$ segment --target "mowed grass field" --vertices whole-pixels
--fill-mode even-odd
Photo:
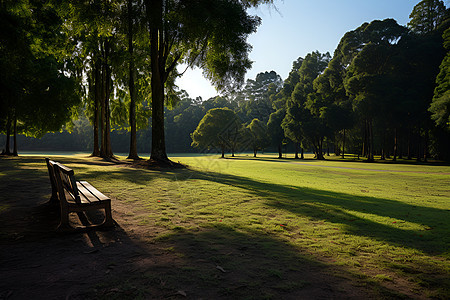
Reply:
[[[450,167],[437,165],[363,163],[334,160],[318,161],[312,160],[276,159],[266,154],[256,158],[245,155],[220,159],[216,156],[183,156],[170,158],[189,166],[185,169],[166,169],[150,170],[99,162],[99,160],[76,155],[52,157],[74,169],[78,178],[88,181],[112,198],[113,212],[120,202],[123,227],[134,226],[130,236],[145,243],[165,245],[167,251],[179,258],[193,261],[203,259],[211,261],[218,266],[216,270],[205,270],[195,264],[183,267],[181,271],[164,275],[168,286],[183,282],[207,289],[220,288],[221,295],[232,298],[250,298],[258,290],[258,298],[275,298],[307,287],[312,279],[300,279],[296,274],[302,273],[304,264],[317,266],[331,276],[350,282],[357,287],[368,288],[381,297],[420,298],[447,298],[450,293]],[[44,178],[47,173],[43,157],[26,156],[16,159],[0,160],[1,168],[0,178],[21,177],[21,170],[31,170]],[[218,268],[223,274],[234,274],[233,287],[223,287],[223,279],[214,275]],[[142,283],[138,290],[145,290],[143,278],[134,278],[134,285]],[[8,211],[8,204],[0,204],[0,212]],[[162,280],[158,275],[147,275],[149,280]],[[130,281],[113,283],[124,288]]]

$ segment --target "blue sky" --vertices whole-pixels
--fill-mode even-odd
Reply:
[[[251,14],[256,14],[262,18],[262,22],[257,32],[250,36],[248,42],[254,47],[249,57],[253,62],[252,69],[247,72],[246,78],[254,79],[258,73],[273,70],[279,74],[284,80],[290,71],[294,60],[316,50],[323,52],[328,52],[332,55],[341,38],[345,33],[358,27],[365,22],[370,22],[377,19],[382,20],[388,18],[392,18],[402,25],[406,25],[409,21],[409,16],[413,8],[421,0],[283,0],[274,0],[276,8],[264,5],[250,11]],[[207,80],[203,78],[201,69],[187,71],[177,82],[178,86],[188,92],[191,98],[200,96],[205,100],[218,94]]]

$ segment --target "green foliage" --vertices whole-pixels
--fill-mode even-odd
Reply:
[[[440,71],[436,79],[436,87],[434,91],[434,96],[431,104],[429,110],[432,114],[432,119],[435,121],[436,125],[443,127],[450,130],[450,27],[444,31],[443,40],[444,38],[444,46],[447,50],[447,53],[442,62],[440,66]]]
[[[75,78],[71,76],[72,70],[55,56],[55,47],[59,45],[60,33],[58,29],[61,24],[54,7],[49,3],[42,3],[38,1],[20,1],[13,3],[8,1],[1,6],[0,29],[2,42],[0,46],[0,104],[1,131],[6,133],[9,129],[8,123],[12,120],[17,121],[17,133],[40,137],[48,131],[59,131],[63,125],[69,122],[79,102],[78,91]]]
[[[273,112],[272,97],[280,91],[282,84],[282,79],[276,72],[272,71],[270,72],[265,72],[257,74],[255,80],[251,79],[248,79],[243,90],[232,94],[233,102],[235,102],[239,107],[237,111],[238,115],[244,123],[248,123],[256,118],[266,123],[268,121],[269,115]]]
[[[316,51],[307,55],[303,61],[298,71],[298,80],[291,95],[287,100],[286,105],[286,116],[283,121],[282,126],[286,136],[296,143],[302,143],[306,138],[315,148],[316,153],[321,152],[322,142],[328,130],[327,124],[324,119],[326,116],[324,113],[329,104],[325,102],[323,98],[313,94],[314,90],[313,82],[325,69],[331,59],[329,53],[323,54]]]
[[[414,32],[420,34],[426,34],[431,32],[437,29],[442,22],[445,20],[446,10],[444,2],[440,0],[423,0],[416,5],[410,15],[410,21],[407,26]]]
[[[192,140],[192,146],[197,147],[201,147],[208,150],[216,148],[221,149],[223,157],[225,149],[231,149],[238,137],[241,126],[241,124],[236,115],[235,112],[227,108],[216,108],[208,111],[198,125],[195,131],[191,134]]]
[[[269,138],[268,139],[267,125],[263,122],[257,119],[253,119],[251,123],[246,127],[247,131],[247,134],[250,140],[250,142],[254,152],[254,156],[256,157],[257,151],[260,150],[264,149],[265,146],[267,146]]]
[[[282,126],[283,119],[284,119],[286,114],[286,110],[283,108],[280,109],[270,114],[269,119],[267,123],[267,127],[271,144],[279,148],[279,156],[281,156],[281,146],[285,138],[284,132]]]

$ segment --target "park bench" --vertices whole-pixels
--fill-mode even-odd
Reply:
[[[103,194],[86,181],[76,181],[73,170],[67,167],[46,157],[46,161],[52,188],[52,195],[49,203],[59,203],[61,214],[58,230],[71,230],[114,226],[111,211],[111,199]],[[73,228],[69,222],[69,214],[73,212],[77,213],[81,213],[92,210],[100,210],[104,209],[105,218],[103,222],[99,224],[88,224],[83,227]]]

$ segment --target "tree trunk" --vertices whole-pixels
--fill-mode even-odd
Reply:
[[[318,142],[318,146],[317,157],[318,160],[324,160],[325,158],[324,159],[323,146],[323,141],[324,140],[320,139],[316,142]]]
[[[281,159],[282,157],[282,145],[280,142],[278,145],[278,155],[279,153],[278,158]]]
[[[102,54],[101,81],[102,83],[101,88],[102,118],[102,140],[100,152],[100,156],[104,158],[109,158],[113,157],[111,145],[110,134],[110,113],[109,100],[111,89],[111,70],[108,64],[109,54],[110,49],[108,41],[104,41],[103,44]]]
[[[99,61],[96,61],[94,69],[93,89],[94,97],[94,106],[93,135],[93,151],[92,156],[96,156],[96,157],[100,156],[99,141],[99,125],[100,113],[99,109],[101,96],[101,74],[100,70]]]
[[[421,155],[422,147],[421,145],[422,141],[420,133],[418,133],[417,151],[417,156],[416,161],[419,162],[421,161]]]
[[[168,161],[165,146],[164,119],[164,84],[161,80],[160,76],[156,70],[156,74],[152,73],[151,85],[152,91],[152,140],[151,159],[159,161]],[[152,57],[152,61],[157,58]]]
[[[299,159],[298,152],[299,154],[299,143],[295,143],[295,159]]]
[[[426,162],[428,161],[428,143],[429,135],[428,130],[426,130],[424,143],[423,156],[423,161]]]
[[[107,66],[106,64],[105,88],[106,86],[105,93],[106,91],[105,100],[105,107],[106,115],[105,122],[106,120],[105,129],[105,134],[104,132],[105,138],[106,154],[106,158],[110,158],[113,157],[112,149],[111,144],[111,134],[110,136],[111,128],[111,120],[110,122],[111,115],[109,101],[110,96],[111,92],[111,69],[108,64]],[[107,48],[108,50],[108,54],[109,52],[109,44]]]
[[[129,69],[129,83],[130,105],[129,113],[130,133],[130,145],[128,159],[139,159],[137,151],[136,125],[136,110],[135,87],[135,73],[134,60],[133,37],[133,23],[132,14],[133,16],[132,7],[132,0],[128,0],[127,4],[128,12],[128,48],[130,56]]]
[[[372,122],[370,119],[367,123],[368,129],[368,152],[367,161],[369,162],[373,162],[374,160],[374,146],[373,142],[374,140],[373,133],[373,129]]]
[[[15,114],[14,118],[13,127],[13,142],[14,144],[13,151],[12,155],[14,156],[18,156],[17,138],[17,118]]]
[[[253,149],[254,155],[255,158],[257,155],[257,148],[254,147]]]
[[[397,136],[397,128],[394,128],[394,146],[393,153],[394,151],[393,156],[393,161],[396,161],[397,159],[398,144],[396,143],[398,143]]]
[[[152,76],[151,79],[152,101],[152,140],[151,159],[159,161],[169,161],[166,152],[165,144],[164,121],[164,91],[165,75],[164,46],[164,38],[162,21],[163,17],[163,0],[155,0],[151,1],[147,0],[146,3],[147,14],[150,19],[149,25],[150,33],[150,45],[151,67]]]
[[[9,114],[8,114],[7,118],[6,131],[6,137],[5,154],[7,155],[11,155],[10,143],[11,127],[11,118]]]
[[[102,157],[106,157],[106,142],[105,135],[106,116],[105,97],[106,93],[105,80],[105,73],[104,62],[101,63],[100,76],[100,83],[101,81],[100,90],[100,109],[101,107],[100,116],[101,114],[100,121],[101,138],[100,149],[100,156]],[[104,56],[102,53],[102,57]]]
[[[301,147],[301,157],[299,158],[304,159],[304,149],[305,148]]]
[[[346,135],[346,131],[347,130],[343,129],[343,135],[342,150],[342,154],[341,156],[343,160],[345,157],[345,145]]]
[[[221,158],[224,158],[225,151],[225,147],[223,145],[221,148]]]
[[[362,138],[361,156],[363,157],[367,157],[368,153],[367,149],[368,143],[368,122],[366,119],[364,122],[363,139]]]
[[[407,143],[407,159],[410,160],[412,159],[411,146],[411,130],[409,126],[408,130]]]

